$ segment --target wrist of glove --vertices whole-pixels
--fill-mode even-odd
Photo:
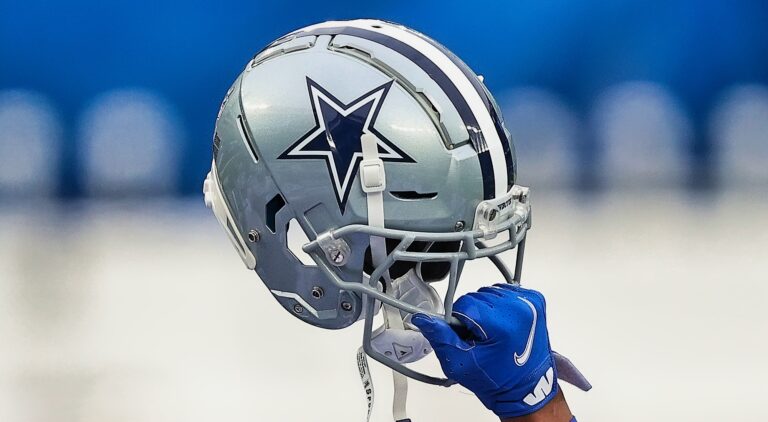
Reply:
[[[454,305],[453,315],[465,325],[469,334],[462,337],[443,320],[422,314],[413,315],[412,321],[430,342],[446,375],[474,393],[487,408],[502,418],[522,416],[539,410],[558,394],[557,370],[551,349],[546,324],[546,304],[542,293],[509,284],[497,284],[463,296]]]

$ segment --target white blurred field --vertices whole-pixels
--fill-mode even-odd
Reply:
[[[201,201],[172,203],[39,205],[0,209],[0,421],[21,422],[363,421],[365,404],[353,356],[362,334],[360,325],[335,333],[302,324],[280,308],[254,274],[247,271]],[[542,290],[548,296],[550,329],[554,348],[571,357],[590,378],[596,388],[587,394],[565,388],[574,413],[583,421],[677,421],[768,420],[768,411],[762,402],[763,380],[768,376],[766,327],[768,323],[768,194],[764,191],[695,198],[675,191],[607,195],[543,194],[534,197],[535,215],[527,251],[524,285]],[[413,422],[497,420],[465,391],[412,384],[410,406]],[[377,392],[376,421],[389,421],[391,389],[388,373],[372,363]],[[463,290],[498,281],[489,264],[470,263],[463,279]],[[435,362],[422,367],[437,370]]]

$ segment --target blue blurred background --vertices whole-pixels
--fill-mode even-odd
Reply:
[[[213,124],[224,93],[255,52],[280,35],[320,20],[374,17],[396,21],[426,33],[446,45],[482,76],[500,105],[518,150],[520,184],[531,185],[536,217],[528,239],[523,284],[546,293],[552,345],[578,363],[596,388],[586,395],[564,386],[569,403],[581,421],[767,421],[762,391],[768,374],[766,326],[768,207],[768,2],[691,0],[471,1],[242,2],[218,1],[0,0],[0,422],[308,421],[361,421],[366,409],[353,356],[362,335],[359,324],[337,332],[319,331],[286,314],[252,272],[247,271],[202,200],[201,185],[210,165]],[[497,421],[469,392],[411,383],[409,408],[415,421]],[[372,365],[377,398],[372,421],[390,421],[391,376],[382,366]],[[458,293],[499,280],[490,263],[468,262]],[[440,374],[436,359],[421,362],[429,373]],[[289,233],[288,246],[300,244],[301,238]]]
[[[240,2],[236,1],[138,2],[7,0],[0,3],[0,195],[47,196],[64,199],[86,196],[173,195],[197,194],[209,163],[212,128],[220,99],[249,58],[269,41],[298,27],[328,19],[377,17],[406,24],[435,38],[457,53],[480,75],[498,99],[520,151],[522,180],[539,185],[599,189],[611,186],[676,185],[705,191],[727,184],[767,184],[768,96],[768,4],[764,1],[719,2],[694,0],[655,1],[441,2]]]

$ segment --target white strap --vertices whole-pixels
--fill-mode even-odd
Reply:
[[[374,403],[374,388],[371,377],[366,354],[365,353],[363,347],[360,347],[357,352],[357,363],[361,379],[366,396],[367,406],[367,416],[366,421],[369,422],[371,416]]]
[[[408,389],[407,377],[400,373],[392,370],[394,391],[393,398],[393,417],[396,422],[409,420],[407,414],[406,408]],[[384,311],[384,317],[387,328],[403,330],[404,326],[399,310],[393,308],[385,304]],[[391,289],[391,283],[389,283],[388,288]]]
[[[363,160],[360,165],[360,169],[362,189],[366,193],[367,201],[368,225],[375,227],[385,228],[383,195],[386,185],[386,177],[383,163],[378,154],[378,140],[374,135],[366,133],[362,135],[361,139]],[[409,420],[406,413],[407,391],[407,377],[393,370],[394,393],[393,398],[393,417],[396,422]],[[378,267],[387,257],[386,239],[372,235],[370,241],[371,255],[374,268]],[[389,329],[405,329],[399,310],[388,305],[384,305],[384,315],[385,327]],[[391,279],[388,271],[384,271],[384,275],[387,291],[392,291]]]

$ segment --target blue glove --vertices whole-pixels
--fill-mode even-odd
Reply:
[[[474,393],[486,407],[502,418],[516,417],[533,413],[547,404],[558,392],[556,368],[547,332],[545,299],[541,293],[509,284],[497,284],[463,296],[456,301],[452,314],[465,325],[470,333],[463,338],[443,320],[418,313],[412,317],[412,322],[430,342],[446,375]]]

